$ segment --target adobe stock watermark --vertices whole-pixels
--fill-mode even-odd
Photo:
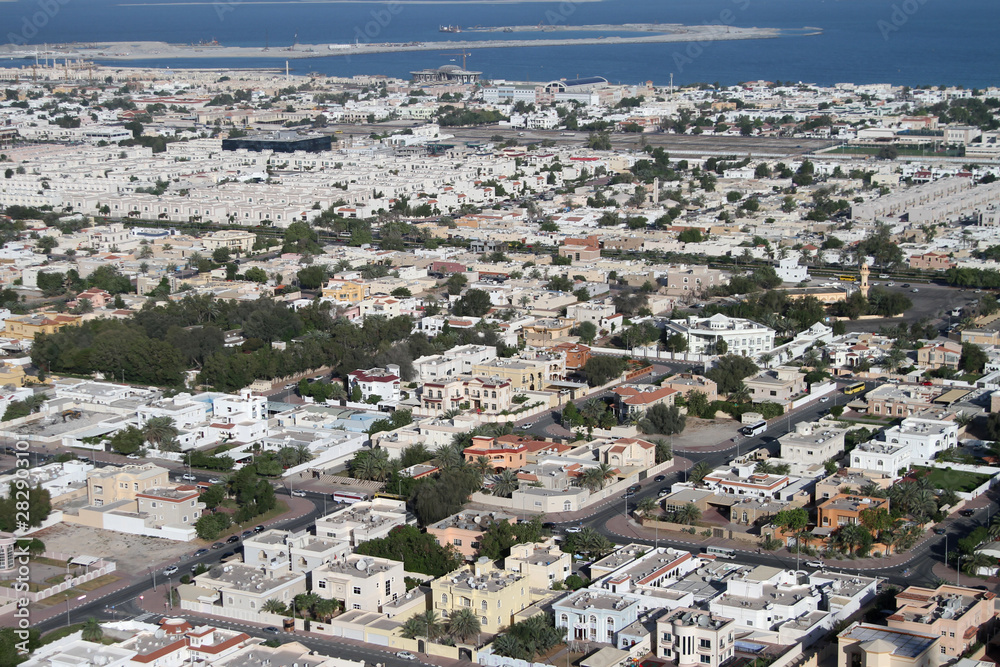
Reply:
[[[226,14],[235,11],[236,8],[244,4],[244,0],[214,0],[212,6],[220,22],[224,22]]]
[[[370,43],[380,36],[383,30],[391,24],[394,18],[400,14],[404,8],[402,4],[396,0],[391,0],[384,9],[373,9],[370,13],[372,20],[368,21],[363,26],[355,26],[354,36],[356,43]]]
[[[35,5],[36,9],[24,15],[19,26],[21,32],[7,32],[7,43],[19,46],[26,45],[40,33],[61,10],[66,5],[72,0],[36,0]]]
[[[881,19],[876,22],[876,26],[879,30],[884,40],[888,42],[892,33],[898,32],[921,7],[929,2],[929,0],[904,0],[901,2],[892,4],[892,11],[888,20]]]
[[[574,14],[578,7],[579,3],[572,0],[568,0],[559,4],[557,10],[550,9],[545,12],[543,21],[549,25],[555,25],[565,23],[569,17]]]
[[[687,65],[691,65],[703,54],[705,50],[714,40],[700,40],[688,42],[684,49],[674,51],[672,58],[678,73],[682,73]],[[735,22],[737,15],[734,9],[726,8],[719,12],[716,25],[730,26]],[[746,11],[751,5],[751,0],[731,0],[731,4],[739,11]]]
[[[15,522],[17,531],[26,532],[31,525],[30,506],[30,496],[31,486],[29,477],[30,457],[28,441],[16,441],[15,446],[15,465],[16,471],[11,486],[11,492],[15,501]],[[15,647],[18,655],[26,655],[30,652],[29,645],[31,619],[30,600],[26,597],[17,597],[14,615],[14,631],[16,638]],[[30,553],[25,546],[18,544],[14,548],[13,559],[16,567],[11,585],[12,590],[18,593],[26,593],[30,591],[31,576]]]

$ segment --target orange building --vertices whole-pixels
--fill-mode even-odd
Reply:
[[[565,366],[567,370],[575,370],[583,368],[587,362],[591,357],[591,348],[582,344],[564,342],[549,349],[557,353],[564,353],[566,357],[566,361]]]
[[[828,528],[835,529],[842,526],[860,523],[860,513],[865,510],[883,508],[889,510],[889,500],[884,498],[838,494],[820,503],[817,507],[817,526],[821,528]]]
[[[470,464],[475,462],[481,456],[488,458],[491,462],[494,469],[519,469],[525,465],[528,449],[524,444],[516,443],[502,442],[486,436],[474,436],[472,440],[472,445],[463,450],[465,461]]]
[[[472,510],[464,510],[427,527],[427,533],[433,535],[441,546],[451,545],[468,560],[472,560],[478,552],[483,534],[487,531],[491,524],[505,521],[511,524],[515,523],[517,517],[497,512],[479,512]]]

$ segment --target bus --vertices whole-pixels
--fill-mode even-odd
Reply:
[[[857,277],[853,275],[841,275],[837,277],[839,281],[848,282],[853,282],[857,281]]]
[[[767,428],[767,423],[764,419],[753,424],[745,426],[740,429],[740,433],[746,436],[754,436],[764,432]]]
[[[369,500],[369,495],[363,492],[347,491],[337,491],[332,494],[332,499],[334,502],[350,504]]]
[[[735,550],[731,548],[715,546],[709,546],[705,548],[705,554],[713,556],[717,558],[735,559],[736,555]]]
[[[859,383],[852,384],[848,386],[843,389],[843,393],[847,395],[852,395],[864,391],[866,386],[864,382],[857,382]]]

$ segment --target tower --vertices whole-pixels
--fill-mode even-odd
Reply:
[[[860,290],[863,296],[867,299],[869,288],[869,282],[870,268],[866,261],[860,268]]]

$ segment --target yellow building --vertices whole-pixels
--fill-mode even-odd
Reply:
[[[256,241],[256,235],[252,233],[235,230],[223,230],[211,233],[201,238],[202,245],[210,252],[223,247],[227,248],[231,251],[246,254],[251,252]]]
[[[26,372],[25,366],[13,364],[0,364],[0,386],[4,386],[9,384],[18,387],[24,387],[26,382],[38,382],[37,376],[31,375]]]
[[[359,303],[370,296],[370,285],[360,282],[349,280],[335,279],[331,279],[322,291],[322,297],[338,301],[352,303]]]
[[[151,463],[140,465],[126,465],[122,467],[107,467],[93,470],[88,475],[87,482],[88,504],[95,507],[100,507],[123,500],[135,501],[139,495],[149,490],[171,486],[168,475],[168,470]]]
[[[457,610],[464,608],[473,610],[479,618],[483,633],[495,634],[511,624],[513,615],[531,605],[529,577],[521,573],[498,570],[493,563],[484,557],[476,563],[452,572],[431,583],[433,608],[442,618],[447,618]]]
[[[51,334],[66,326],[78,326],[83,319],[78,315],[44,312],[35,314],[10,316],[4,323],[4,336],[26,340],[32,340],[37,333]]]
[[[513,392],[543,390],[549,382],[562,379],[565,373],[565,356],[558,354],[546,354],[542,353],[537,355],[535,359],[503,358],[472,366],[472,374],[487,377],[497,377],[510,380]]]
[[[510,555],[505,558],[504,569],[511,572],[517,572],[527,576],[529,585],[533,589],[550,589],[553,582],[562,582],[572,573],[570,555],[562,551],[551,537],[540,543],[525,543],[512,546]]]

